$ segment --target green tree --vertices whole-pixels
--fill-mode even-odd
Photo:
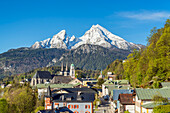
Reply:
[[[6,100],[7,99],[2,99],[4,98],[0,99],[0,113],[8,113],[8,104]]]
[[[158,103],[167,103],[168,101],[168,99],[158,95],[153,96],[153,99],[151,100],[155,101],[153,102],[157,104]]]
[[[32,90],[32,89],[26,86],[22,86],[24,87],[13,87],[7,90],[4,94],[4,96],[9,104],[10,108],[10,110],[12,110],[16,112],[19,111],[17,112],[24,113],[29,113],[34,110],[34,108],[36,104],[36,98],[33,91]]]
[[[98,79],[97,83],[100,87],[104,82],[104,79],[103,78],[99,78],[101,79]]]
[[[153,113],[169,113],[170,111],[170,105],[161,105],[159,106],[158,106],[153,109]]]
[[[44,106],[39,106],[39,108],[38,106],[34,112],[36,113],[40,110],[44,110],[45,109]]]

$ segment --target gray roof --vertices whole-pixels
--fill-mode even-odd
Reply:
[[[66,93],[64,94],[54,94],[53,97],[53,101],[56,102],[93,102],[95,99],[95,94],[93,93],[81,93],[79,96],[78,93]]]
[[[59,84],[64,83],[68,83],[74,79],[69,76],[65,76],[57,75],[59,76],[54,76],[52,82],[52,83]]]
[[[34,78],[48,79],[52,79],[52,77],[50,73],[51,72],[45,71],[37,71],[33,77]]]
[[[82,88],[63,88],[63,90],[66,90],[64,91],[75,93],[73,92],[78,92],[91,93],[97,93],[98,92],[97,89],[84,87]]]
[[[73,111],[72,111],[66,107],[61,107],[57,110],[58,109],[54,110],[41,110],[36,113],[57,113],[64,112],[62,113],[66,112],[73,113]]]

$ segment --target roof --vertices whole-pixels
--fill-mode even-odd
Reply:
[[[133,101],[133,94],[119,94],[119,100],[121,104],[126,105],[135,105],[135,101]]]
[[[42,110],[41,110],[36,113],[56,113],[56,111],[59,113],[61,112],[72,113],[74,113],[66,107],[61,107],[57,110]]]
[[[81,84],[82,82],[80,79],[76,78],[74,78],[74,79],[70,81],[70,83],[76,81],[80,82]]]
[[[152,96],[159,95],[165,98],[170,98],[170,89],[168,88],[154,89],[146,89],[139,88],[135,89],[135,90],[138,97],[138,99],[143,100],[150,100],[154,97]]]
[[[162,105],[166,105],[168,104],[158,103],[150,103],[142,105],[143,108],[152,109],[157,106]]]
[[[110,85],[114,84],[117,85],[117,84],[121,85],[125,85],[129,84],[129,81],[127,80],[108,80],[103,84],[106,85]]]
[[[110,92],[112,97],[113,95],[113,90],[119,89],[117,90],[124,89],[133,89],[129,86],[131,85],[121,85],[123,86],[119,85],[120,86],[116,85],[107,85],[109,86],[105,86],[108,88],[109,94]]]
[[[68,83],[74,79],[69,76],[65,76],[57,75],[59,76],[54,76],[52,80],[52,83],[59,84],[64,83]]]
[[[161,84],[163,88],[168,87],[170,88],[170,82],[161,82]]]
[[[50,73],[51,72],[45,71],[37,71],[33,77],[34,78],[48,79],[52,79],[52,77]]]
[[[114,90],[113,91],[113,100],[118,100],[119,94],[132,94],[133,92],[133,90],[125,89],[116,89]]]
[[[93,93],[83,93],[85,92],[81,93],[80,95],[77,93],[72,93],[58,94],[54,94],[53,97],[53,101],[56,102],[93,102],[95,99],[95,94]]]
[[[98,81],[96,79],[90,78],[82,78],[82,81]]]
[[[93,88],[81,87],[83,88],[63,88],[63,90],[70,92],[78,92],[91,93],[97,93],[97,90]]]
[[[63,84],[38,84],[35,86],[39,89],[40,88],[48,88],[46,87],[50,86],[50,88],[70,88],[80,85],[78,84],[73,84],[75,85],[71,84],[67,84],[61,83]]]
[[[83,82],[82,78],[76,78],[80,81]]]

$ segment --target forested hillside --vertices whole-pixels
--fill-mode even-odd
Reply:
[[[20,49],[9,50],[9,51],[2,54],[0,54],[0,77],[3,76],[7,76],[9,75],[22,73],[31,71],[32,70],[41,67],[46,67],[50,61],[54,58],[60,58],[62,54],[66,52],[66,50],[62,49],[55,49],[57,48],[49,49],[35,49],[37,50],[26,48],[18,48]]]
[[[118,60],[115,61],[109,65],[107,67],[104,71],[105,74],[107,71],[111,71],[120,76],[122,75],[122,77],[127,79],[130,80],[131,84],[134,86],[145,86],[147,85],[149,81],[153,80],[154,82],[153,87],[157,87],[157,86],[161,80],[162,81],[168,80],[169,77],[170,79],[170,21],[169,18],[166,22],[166,23],[163,28],[159,29],[153,28],[149,37],[148,38],[148,44],[146,48],[147,49],[141,49],[140,51],[134,50],[133,53],[129,54],[127,58],[124,63],[122,61]]]
[[[72,62],[75,66],[82,69],[95,70],[99,69],[99,70],[103,69],[110,63],[116,59],[125,59],[126,57],[130,52],[130,51],[118,49],[108,49],[100,46],[94,45],[82,45],[76,49],[70,50],[60,49],[54,48],[46,49],[44,48],[38,49],[22,48],[11,50],[2,54],[0,54],[0,78],[4,76],[6,76],[23,73],[28,72],[34,69],[39,68],[53,66],[60,66],[63,61],[64,65],[67,63],[69,67]]]

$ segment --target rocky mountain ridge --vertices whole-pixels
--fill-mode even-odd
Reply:
[[[113,34],[109,31],[103,27],[97,24],[98,25],[94,25],[87,31],[85,33],[82,37],[76,38],[74,35],[71,37],[68,36],[65,30],[60,31],[59,33],[55,35],[51,38],[49,38],[43,41],[38,42],[38,41],[34,43],[34,44],[30,47],[34,49],[41,48],[54,48],[71,49],[75,49],[80,46],[84,44],[98,45],[107,48],[115,48],[127,50],[138,49],[142,48],[140,46],[131,42],[128,42],[122,38]]]

